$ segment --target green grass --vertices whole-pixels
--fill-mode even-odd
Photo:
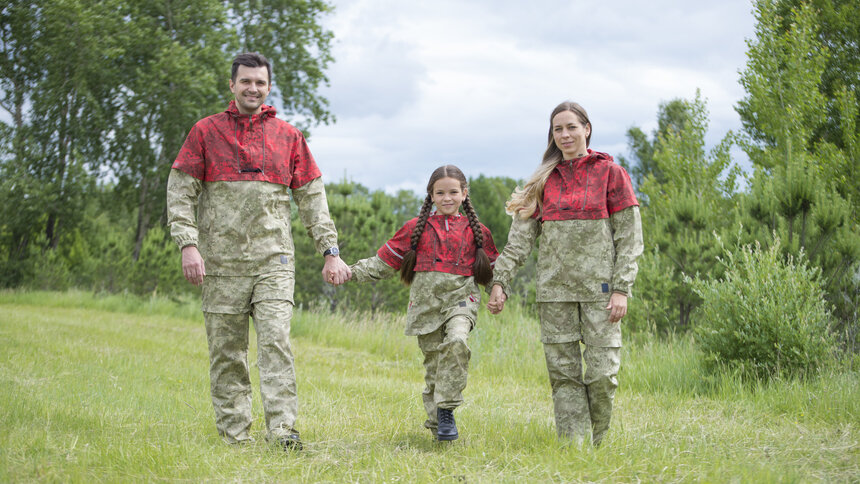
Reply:
[[[628,338],[624,348],[613,426],[599,449],[567,447],[555,437],[550,395],[536,321],[514,310],[497,317],[482,313],[470,340],[473,354],[465,405],[456,412],[462,438],[452,444],[438,444],[423,427],[421,356],[414,338],[403,336],[404,316],[326,315],[297,310],[293,323],[293,341],[299,381],[300,411],[298,424],[306,450],[288,455],[266,445],[254,367],[254,445],[239,447],[224,445],[216,435],[208,388],[208,362],[205,333],[197,301],[171,302],[79,293],[0,293],[0,482],[124,482],[128,481],[249,482],[620,482],[860,482],[860,374],[835,369],[808,381],[742,382],[729,374],[714,377],[703,373],[695,346],[687,337],[661,343],[644,334]]]

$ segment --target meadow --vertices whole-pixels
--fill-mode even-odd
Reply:
[[[473,353],[465,405],[455,411],[461,438],[453,443],[436,443],[422,426],[425,414],[419,397],[424,384],[421,357],[414,338],[403,335],[403,315],[333,314],[297,309],[292,330],[300,400],[298,428],[306,447],[300,452],[286,453],[266,444],[258,391],[254,337],[250,351],[254,397],[254,444],[236,447],[222,443],[215,431],[209,392],[207,348],[199,303],[72,292],[0,292],[0,482],[717,482],[860,482],[860,371],[855,364],[841,364],[807,380],[743,381],[729,371],[716,375],[706,374],[690,336],[659,340],[647,334],[626,335],[612,428],[600,448],[570,446],[556,438],[550,394],[536,320],[511,305],[498,317],[482,312],[469,342]]]

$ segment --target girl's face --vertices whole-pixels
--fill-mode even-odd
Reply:
[[[457,214],[462,203],[467,195],[468,190],[462,188],[459,181],[450,177],[446,177],[438,180],[434,183],[431,195],[433,202],[436,206],[438,213],[444,215],[453,215]]]
[[[573,111],[564,111],[555,115],[552,121],[552,126],[554,141],[556,145],[561,151],[565,160],[579,158],[587,154],[587,144],[586,139],[590,132],[590,126],[582,124],[578,116]]]

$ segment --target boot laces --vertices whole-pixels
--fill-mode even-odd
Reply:
[[[440,409],[443,410],[439,412],[439,415],[440,423],[448,424],[453,423],[453,415],[452,411],[444,409]]]

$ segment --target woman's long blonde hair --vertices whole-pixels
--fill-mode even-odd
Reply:
[[[587,113],[583,107],[577,103],[567,101],[560,104],[552,111],[550,118],[547,147],[540,164],[523,188],[516,188],[511,198],[506,204],[506,212],[510,215],[526,219],[542,209],[544,187],[549,176],[555,168],[563,159],[562,153],[555,143],[553,133],[553,120],[556,115],[565,111],[571,111],[578,117],[583,126],[591,126]],[[590,129],[586,139],[586,148],[590,143],[591,133]]]

